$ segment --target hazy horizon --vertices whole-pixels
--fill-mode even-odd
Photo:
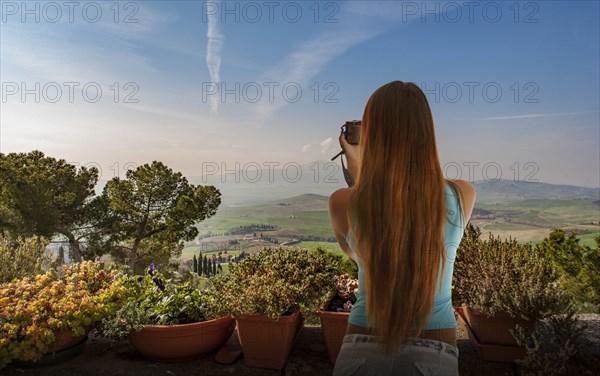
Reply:
[[[347,186],[342,174],[339,163],[324,161],[314,161],[311,163],[295,166],[290,165],[287,171],[279,168],[264,169],[259,172],[253,169],[228,171],[224,174],[218,172],[205,176],[187,176],[188,181],[193,184],[214,185],[221,191],[223,206],[240,206],[271,202],[276,200],[308,194],[314,194],[328,197],[336,190]],[[496,180],[482,179],[480,180],[471,180],[478,192],[476,206],[493,197],[497,200],[498,196],[503,197],[500,201],[518,201],[518,194],[523,194],[530,198],[573,197],[585,197],[600,199],[600,187],[590,187],[531,181],[504,179]],[[100,180],[96,187],[96,193],[100,194],[104,186],[108,180]],[[517,192],[512,188],[510,183],[517,183]],[[452,179],[456,178],[445,174],[445,178]],[[534,183],[527,186],[522,186],[529,183]],[[322,173],[326,170],[327,174]]]

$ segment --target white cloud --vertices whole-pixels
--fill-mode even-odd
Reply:
[[[297,83],[304,89],[310,80],[318,74],[327,64],[350,48],[377,35],[380,32],[372,28],[364,30],[344,30],[320,36],[303,44],[300,48],[287,56],[277,64],[269,69],[259,77],[258,82],[276,82],[282,85],[289,83]],[[272,103],[260,102],[256,107],[256,113],[260,121],[268,119],[277,111],[288,104],[283,98],[277,97]]]
[[[333,138],[329,137],[321,142],[319,145],[321,146],[321,153],[323,154],[334,151],[333,148]]]

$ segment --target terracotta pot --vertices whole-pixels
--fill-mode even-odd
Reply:
[[[246,366],[251,367],[275,369],[280,370],[284,368],[286,363],[294,341],[303,325],[304,316],[296,312],[289,316],[280,317],[278,320],[273,320],[264,315],[254,315],[242,317],[233,315],[237,322],[237,327],[239,340],[244,357],[244,362]]]
[[[480,342],[478,338],[474,333],[466,318],[466,307],[456,307],[457,317],[457,323],[467,335],[469,339],[473,342],[482,360],[489,361],[511,363],[524,358],[527,352],[524,348],[514,345],[512,346],[502,345],[484,344]]]
[[[479,311],[466,306],[465,313],[465,317],[469,325],[480,343],[484,344],[514,346],[518,346],[513,336],[509,331],[514,329],[517,324],[530,330],[534,330],[535,322],[514,318],[503,312],[499,312],[490,318]]]
[[[12,361],[12,365],[23,368],[33,368],[50,366],[62,363],[76,357],[82,353],[87,341],[87,335],[91,330],[93,326],[84,327],[85,333],[80,336],[74,336],[72,330],[64,330],[55,334],[55,339],[54,343],[50,345],[49,351],[36,361],[25,361],[16,359]]]
[[[320,318],[322,330],[328,353],[332,364],[335,364],[338,355],[341,348],[343,339],[346,333],[348,322],[349,312],[340,312],[328,311],[320,309],[316,313]]]
[[[81,354],[85,348],[87,337],[85,337],[73,346],[63,350],[52,353],[48,353],[42,356],[39,360],[35,361],[31,361],[13,360],[12,363],[13,366],[21,368],[34,368],[51,366],[59,364],[73,359]]]
[[[85,331],[83,335],[75,337],[71,330],[65,330],[60,332],[55,335],[55,342],[51,347],[49,353],[62,351],[76,346],[82,342],[86,339],[88,333],[91,331],[92,327],[84,327]]]
[[[231,336],[236,328],[231,314],[221,318],[197,323],[174,325],[146,325],[139,332],[132,330],[129,335],[130,343],[144,358],[155,361],[173,361],[188,360],[217,351]]]

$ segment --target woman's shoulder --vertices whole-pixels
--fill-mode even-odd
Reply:
[[[335,207],[343,206],[347,206],[349,202],[352,192],[353,191],[349,188],[342,188],[337,190],[332,193],[329,200],[329,204],[330,208]]]
[[[474,200],[476,193],[475,189],[472,184],[468,181],[459,179],[455,180],[448,179],[448,181],[449,181],[455,184],[458,188],[462,197],[464,203],[465,202],[466,202]]]
[[[463,212],[465,216],[465,223],[469,221],[473,210],[476,198],[476,193],[475,189],[471,183],[467,181],[463,180],[448,180],[454,183],[458,187],[461,201],[462,202]]]

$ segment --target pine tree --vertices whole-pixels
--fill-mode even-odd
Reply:
[[[196,273],[198,272],[198,261],[196,256],[194,253],[193,260],[193,272]]]

